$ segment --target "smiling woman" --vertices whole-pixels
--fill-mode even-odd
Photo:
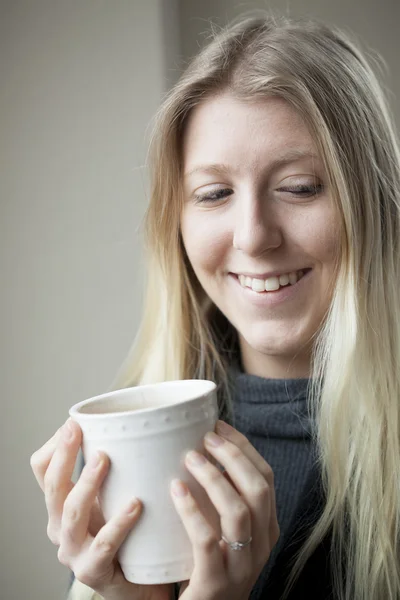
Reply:
[[[49,534],[59,547],[59,557],[76,575],[69,600],[100,598],[111,600],[169,600],[174,594],[185,600],[400,600],[400,157],[387,105],[377,79],[363,55],[343,33],[318,23],[266,17],[242,18],[221,31],[194,59],[158,111],[151,147],[152,192],[146,220],[148,252],[148,289],[141,329],[114,387],[177,379],[213,379],[218,385],[220,417],[216,431],[205,436],[205,454],[189,454],[184,464],[207,493],[219,514],[222,537],[214,530],[182,481],[170,493],[193,547],[194,569],[190,579],[175,586],[139,586],[125,581],[116,557],[118,548],[139,517],[139,504],[130,507],[114,521],[104,524],[96,496],[107,469],[107,460],[85,468],[75,487],[69,479],[81,439],[79,428],[67,426],[34,455],[31,465],[45,494],[49,513]]]

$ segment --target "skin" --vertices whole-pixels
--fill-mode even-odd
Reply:
[[[238,330],[244,367],[247,372],[271,377],[307,375],[309,366],[309,340],[317,329],[329,304],[329,288],[333,279],[337,225],[332,202],[327,189],[308,198],[299,197],[282,190],[299,183],[324,182],[325,176],[310,135],[299,115],[282,100],[270,99],[258,104],[243,104],[226,95],[208,100],[193,111],[186,129],[183,150],[185,173],[209,163],[224,163],[224,170],[198,171],[184,179],[185,202],[182,214],[182,236],[189,259],[204,290]],[[171,487],[171,497],[193,546],[194,569],[190,580],[182,583],[179,596],[184,600],[247,600],[279,536],[272,468],[239,431],[219,421],[215,432],[209,432],[204,439],[205,450],[226,470],[224,474],[202,454],[191,452],[185,458],[186,467],[208,494],[220,516],[221,531],[230,541],[245,541],[252,535],[252,542],[239,552],[231,549],[208,523],[186,485],[178,480]],[[117,550],[139,519],[143,506],[139,500],[105,523],[98,502],[98,493],[110,466],[107,456],[100,452],[98,464],[87,463],[75,485],[71,479],[83,435],[77,423],[69,420],[31,458],[32,469],[45,498],[48,515],[48,537],[58,548],[59,561],[70,568],[78,579],[108,600],[169,600],[172,596],[172,585],[142,586],[126,581],[117,559]],[[304,266],[312,268],[308,284],[291,300],[273,307],[255,306],[243,296],[241,289],[233,287],[229,271],[263,272],[280,269],[285,273]],[[215,203],[199,204],[194,197],[218,188],[230,191]],[[272,160],[288,156],[294,150],[315,155],[278,166]]]
[[[238,332],[243,366],[247,373],[271,378],[309,377],[311,341],[329,306],[335,274],[338,238],[338,220],[326,181],[327,177],[312,138],[301,116],[283,99],[271,97],[251,104],[242,102],[227,94],[206,100],[193,111],[185,131],[183,152],[184,160],[184,202],[181,224],[183,243],[194,271],[204,290]],[[281,274],[311,267],[306,285],[289,299],[274,306],[258,306],[251,302],[231,273],[263,274],[277,271]],[[301,185],[315,188],[306,195],[292,192]],[[285,163],[277,164],[277,159],[286,159]],[[211,169],[213,163],[224,167]],[[293,157],[293,152],[306,155]]]

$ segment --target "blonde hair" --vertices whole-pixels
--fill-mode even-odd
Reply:
[[[317,22],[264,16],[242,18],[226,27],[197,55],[164,102],[156,118],[151,146],[152,190],[146,221],[148,248],[147,291],[143,321],[135,343],[115,383],[116,387],[173,379],[202,377],[216,380],[227,405],[227,361],[232,342],[229,325],[203,292],[190,266],[180,237],[181,187],[181,139],[189,112],[212,95],[227,92],[249,103],[273,95],[286,99],[301,113],[311,131],[325,165],[329,185],[341,219],[340,259],[331,305],[315,339],[311,373],[310,408],[317,425],[315,439],[326,497],[325,509],[301,549],[288,582],[287,592],[317,545],[330,530],[333,534],[331,552],[336,596],[348,600],[394,600],[400,598],[399,514],[400,510],[399,425],[400,378],[400,251],[400,157],[389,112],[380,84],[358,46],[344,33]]]

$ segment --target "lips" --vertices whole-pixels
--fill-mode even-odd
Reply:
[[[240,302],[245,302],[249,307],[252,306],[257,310],[271,310],[284,305],[288,302],[299,301],[303,301],[305,297],[304,294],[310,289],[310,279],[312,279],[313,269],[309,268],[304,270],[304,275],[294,284],[290,284],[282,286],[275,290],[270,291],[264,290],[259,292],[254,290],[250,287],[242,286],[237,275],[229,272],[228,280],[232,281],[233,286],[231,289],[234,294],[239,293]]]

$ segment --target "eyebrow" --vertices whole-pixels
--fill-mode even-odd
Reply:
[[[292,150],[282,155],[277,157],[269,164],[268,169],[269,171],[274,170],[292,162],[295,162],[306,159],[311,159],[315,161],[319,161],[319,157],[315,153],[305,150]],[[220,174],[231,174],[234,170],[221,163],[211,163],[209,164],[200,164],[184,174],[185,179],[197,173]]]

